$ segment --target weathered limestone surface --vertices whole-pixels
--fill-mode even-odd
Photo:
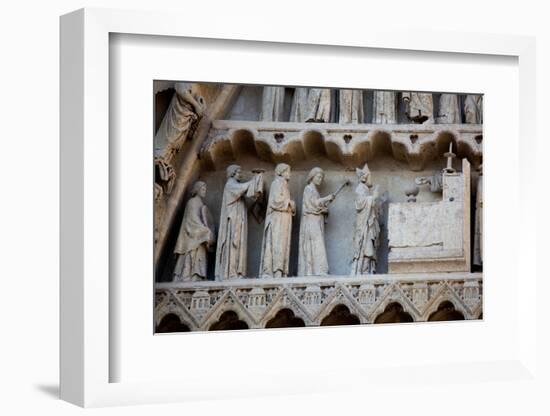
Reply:
[[[483,109],[482,105],[483,103],[483,99],[481,95],[467,95],[464,104],[465,122],[469,124],[478,124],[482,123],[483,115]]]
[[[388,260],[390,273],[460,271],[470,271],[470,170],[469,163],[464,159],[461,173],[443,173],[443,192],[441,201],[428,203],[391,203],[389,207],[388,230],[389,246],[390,250]]]
[[[216,256],[215,273],[216,280],[225,280],[243,277],[247,275],[248,231],[248,215],[246,207],[245,198],[256,199],[263,193],[263,182],[261,174],[257,175],[247,181],[242,181],[241,168],[237,165],[232,165],[227,168],[227,181],[223,191]]]
[[[304,276],[315,276],[326,275],[329,273],[329,269],[325,244],[325,220],[328,213],[329,204],[334,200],[334,196],[331,194],[321,198],[317,187],[321,185],[325,175],[322,169],[317,167],[312,169],[307,178],[307,184],[304,190],[302,204],[302,215],[300,225],[299,252],[298,257],[298,274]]]
[[[174,271],[174,281],[186,281],[206,279],[207,275],[207,251],[213,244],[215,240],[211,215],[203,200],[206,195],[206,183],[199,181],[195,183],[192,190],[191,197],[186,206],[174,252],[178,257]]]
[[[422,123],[427,124],[434,124],[433,103],[433,97],[431,93],[403,92],[402,94],[402,98],[406,104],[408,109],[408,116],[412,118],[415,117],[424,116],[428,118]]]
[[[282,121],[284,112],[285,87],[279,87],[267,86],[263,88],[262,105],[261,120],[266,121]]]
[[[480,266],[483,264],[483,181],[482,168],[480,165],[480,174],[478,178],[476,190],[475,222],[474,250],[473,257],[473,263]]]
[[[289,273],[290,247],[291,240],[292,218],[296,212],[296,207],[295,203],[291,198],[288,183],[290,176],[290,166],[283,164],[278,164],[275,169],[275,177],[271,185],[267,207],[261,253],[261,257],[259,277],[287,277]]]
[[[363,103],[363,90],[349,90],[343,89],[339,91],[339,123],[350,124],[350,123],[354,124],[363,123],[365,119],[365,115]]]
[[[301,161],[315,158],[322,154],[331,160],[352,168],[362,165],[389,151],[396,160],[407,162],[410,170],[420,171],[430,162],[441,158],[448,149],[449,140],[453,140],[457,145],[456,152],[459,158],[466,157],[475,167],[481,163],[482,151],[482,129],[480,125],[458,124],[447,125],[439,124],[407,124],[379,125],[375,124],[345,125],[334,123],[277,123],[218,120],[214,123],[208,139],[201,148],[201,158],[208,169],[221,169],[228,161],[235,160],[239,154],[252,152],[261,160],[273,163],[284,162],[292,166]]]
[[[476,265],[481,254],[480,203],[476,209],[476,238],[470,241],[470,163],[479,168],[482,156],[482,125],[471,121],[481,120],[481,96],[466,97],[464,110],[468,123],[462,124],[457,94],[400,93],[407,105],[409,124],[395,124],[404,120],[403,105],[397,106],[397,92],[374,91],[368,98],[362,91],[315,88],[253,87],[231,115],[236,120],[212,120],[213,115],[227,113],[238,94],[223,87],[208,106],[199,124],[188,130],[188,139],[175,141],[183,152],[168,152],[175,163],[157,163],[157,178],[169,179],[178,198],[168,194],[160,183],[155,186],[156,261],[161,251],[177,254],[174,259],[164,255],[161,282],[174,279],[174,283],[157,283],[156,322],[173,313],[191,330],[228,329],[225,318],[236,324],[229,329],[273,327],[277,322],[301,322],[307,326],[342,322],[353,323],[390,322],[394,315],[409,322],[452,315],[476,320],[481,312],[481,274],[470,275],[470,243],[475,244]],[[175,217],[183,215],[178,238],[170,231]],[[372,124],[366,124],[365,109],[373,103]],[[433,97],[441,97],[434,115]],[[208,250],[213,244],[218,234],[215,254]],[[472,119],[472,104],[477,105],[477,115]],[[197,185],[187,193],[190,182],[198,180]],[[241,167],[252,173],[241,176]],[[482,199],[481,184],[476,195]]]
[[[307,120],[309,113],[308,102],[309,88],[296,88],[293,98],[290,116],[290,122],[304,122]]]
[[[429,274],[405,274],[362,276],[297,277],[285,280],[285,284],[281,285],[281,279],[239,279],[226,282],[195,282],[191,284],[156,283],[155,318],[157,326],[167,314],[174,314],[193,331],[208,331],[225,311],[233,311],[250,328],[265,328],[267,323],[281,310],[288,309],[307,326],[318,326],[338,305],[343,305],[364,324],[373,323],[389,306],[397,304],[411,316],[413,322],[427,321],[444,302],[449,302],[467,319],[478,319],[482,311],[482,275],[478,273],[433,273]]]
[[[355,228],[353,240],[353,257],[351,270],[350,274],[355,275],[373,274],[376,273],[377,255],[379,245],[380,231],[379,219],[381,211],[381,200],[379,187],[374,185],[372,181],[372,176],[367,165],[360,169],[356,169],[359,182],[355,190],[355,205],[356,215]]]
[[[372,122],[376,124],[393,124],[397,123],[397,108],[396,93],[391,91],[374,91],[373,96],[373,118]]]
[[[193,135],[193,139],[181,156],[174,161],[174,168],[177,174],[172,187],[172,192],[166,196],[160,196],[155,203],[155,218],[159,218],[155,223],[155,269],[158,270],[160,255],[165,248],[170,228],[174,225],[174,221],[181,206],[185,192],[190,183],[196,178],[198,171],[200,167],[198,162],[199,150],[208,136],[213,120],[221,118],[225,115],[236,99],[240,91],[240,85],[224,85],[219,91],[213,101],[206,109],[196,127]],[[157,215],[157,212],[161,212],[163,216]]]
[[[458,98],[457,94],[441,94],[439,104],[439,113],[437,121],[441,124],[456,124],[461,122],[461,116],[458,102]]]

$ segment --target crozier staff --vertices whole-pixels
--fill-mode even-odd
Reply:
[[[322,197],[319,194],[317,187],[321,185],[324,179],[324,172],[321,168],[317,167],[311,170],[307,177],[307,184],[304,190],[302,206],[302,215],[300,227],[299,243],[298,276],[327,275],[329,271],[324,237],[325,221],[325,217],[328,212],[329,205],[335,198],[337,194],[347,183],[347,182],[335,193]]]
[[[379,215],[379,211],[378,198],[379,194],[378,187],[373,185],[371,177],[371,173],[366,163],[363,169],[356,169],[356,173],[359,179],[359,183],[355,191],[356,195],[355,204],[356,215],[355,230],[353,241],[354,248],[351,275],[359,275],[372,274],[376,273],[377,257],[377,251],[379,243],[380,228],[378,219]]]

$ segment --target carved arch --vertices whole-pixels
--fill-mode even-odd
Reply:
[[[377,317],[385,311],[389,304],[394,303],[399,303],[405,312],[412,316],[414,322],[422,320],[420,312],[418,311],[416,307],[403,291],[397,283],[393,283],[387,287],[384,293],[371,310],[368,315],[368,322],[373,323]]]
[[[199,323],[197,319],[191,314],[186,306],[172,290],[164,297],[164,301],[155,307],[155,327],[158,326],[164,316],[170,314],[174,314],[179,317],[180,321],[194,330],[198,329]]]
[[[436,312],[440,304],[446,301],[452,303],[457,311],[461,312],[466,319],[471,319],[472,315],[471,311],[459,296],[454,290],[453,288],[449,286],[446,281],[437,291],[431,298],[425,307],[424,311],[422,314],[422,320],[427,321],[430,316],[435,312]]]
[[[322,326],[345,325],[357,325],[362,323],[358,315],[358,314],[353,313],[347,305],[342,303],[339,303],[332,308],[329,313],[325,315],[323,319],[319,320],[319,325]]]
[[[403,323],[414,322],[414,319],[412,315],[406,311],[404,309],[401,303],[397,301],[395,301],[388,304],[381,313],[374,318],[373,322],[374,324],[393,323]],[[381,318],[387,318],[393,315],[395,317],[394,320],[389,320],[385,321]]]
[[[351,313],[356,315],[360,321],[360,323],[367,323],[368,321],[366,313],[361,306],[355,299],[346,287],[338,283],[332,292],[325,300],[322,304],[316,316],[315,321],[319,323],[328,316],[337,305],[345,305]]]
[[[302,317],[297,316],[291,308],[286,307],[278,310],[271,319],[267,320],[264,326],[266,328],[277,328],[300,327],[305,327],[306,325],[305,321]],[[285,325],[281,325],[277,322],[274,322],[278,319],[281,321],[286,320]]]
[[[257,324],[254,318],[238,297],[234,294],[232,290],[228,290],[208,312],[203,319],[201,325],[201,329],[208,330],[212,324],[220,320],[222,314],[228,311],[232,311],[236,313],[240,319],[244,321],[248,326],[250,328],[256,328]]]
[[[155,333],[162,333],[183,332],[187,332],[191,331],[191,327],[186,323],[181,321],[181,317],[174,313],[168,313],[163,316],[155,327]],[[170,317],[174,317],[178,322],[170,322]]]
[[[427,321],[447,321],[464,320],[466,319],[466,315],[458,309],[452,301],[446,300],[442,300],[439,304],[436,310],[429,315],[428,316]],[[454,314],[455,318],[453,319],[434,319],[439,312],[443,313],[447,312],[450,314]],[[447,309],[449,304],[452,308],[452,310],[446,311],[442,308],[446,307]]]
[[[192,330],[196,329],[197,326],[193,318],[185,311],[178,307],[166,305],[157,309],[155,313],[156,320],[155,321],[155,328],[158,327],[164,318],[169,315],[173,315],[177,316],[182,324],[187,326]]]
[[[279,311],[283,309],[291,309],[295,316],[303,320],[307,326],[313,324],[313,319],[300,301],[292,291],[288,287],[283,287],[275,296],[266,309],[262,318],[259,323],[260,327],[265,327],[268,321],[274,318]],[[285,303],[285,296],[288,301]]]

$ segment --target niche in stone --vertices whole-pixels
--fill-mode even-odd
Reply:
[[[300,318],[295,316],[294,312],[290,309],[282,309],[270,320],[266,324],[265,328],[275,328],[298,327],[304,327],[305,325],[304,321]]]
[[[321,326],[351,325],[356,325],[360,324],[360,320],[356,315],[351,313],[349,309],[346,305],[336,305],[332,310],[328,316],[324,318],[321,322]]]
[[[211,331],[224,330],[236,330],[249,329],[248,325],[244,321],[240,320],[236,312],[232,311],[226,311],[221,315],[219,320],[212,325],[209,330]]]
[[[450,321],[465,320],[464,316],[461,312],[457,310],[452,302],[448,301],[443,301],[439,306],[437,310],[429,316],[428,321]]]
[[[413,322],[413,318],[408,312],[404,311],[403,307],[399,303],[395,302],[389,304],[384,310],[384,312],[377,317],[374,322],[375,324],[392,323],[404,323]]]
[[[167,314],[162,318],[160,322],[157,326],[155,332],[160,333],[186,332],[190,332],[190,328],[188,326],[181,322],[180,318],[175,314]]]

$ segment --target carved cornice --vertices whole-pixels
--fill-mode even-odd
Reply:
[[[346,166],[358,166],[371,160],[381,153],[389,153],[397,160],[407,162],[412,170],[422,170],[428,162],[441,157],[448,149],[448,143],[453,140],[458,157],[466,157],[474,167],[478,166],[482,157],[482,126],[469,124],[432,124],[428,125],[410,124],[355,124],[346,125],[331,123],[254,122],[249,121],[215,120],[208,137],[201,149],[201,158],[210,169],[218,169],[244,150],[255,152],[258,158],[274,163],[284,162],[292,164],[321,154]]]

